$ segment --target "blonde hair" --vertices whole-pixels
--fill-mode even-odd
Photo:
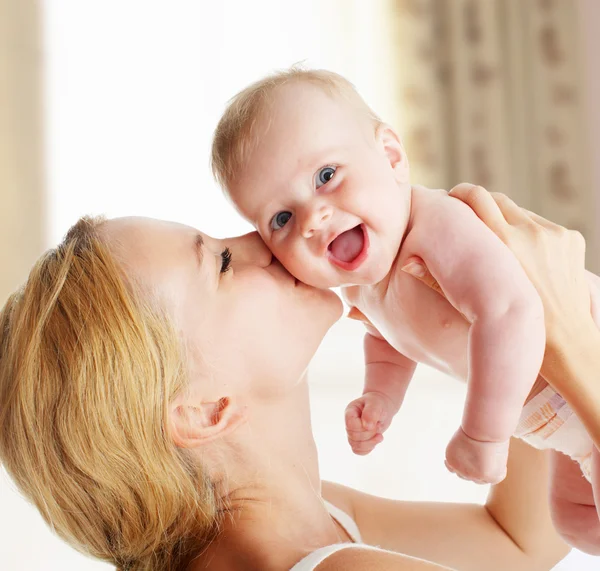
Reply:
[[[331,97],[340,97],[350,102],[376,126],[381,123],[380,119],[361,97],[352,83],[337,73],[321,69],[309,70],[294,66],[286,70],[276,72],[257,81],[238,93],[229,101],[225,111],[216,128],[213,139],[211,155],[211,166],[214,177],[224,190],[228,190],[230,186],[235,180],[236,175],[245,165],[259,138],[258,125],[276,90],[282,86],[294,82],[304,82],[312,84],[321,89]]]
[[[38,260],[23,288],[11,296],[0,314],[0,459],[24,495],[36,506],[53,531],[81,551],[111,563],[124,570],[176,570],[214,538],[219,512],[212,482],[175,447],[169,435],[167,419],[168,403],[186,383],[186,370],[181,343],[167,317],[130,284],[99,234],[100,219],[83,218],[71,229],[62,243]]]

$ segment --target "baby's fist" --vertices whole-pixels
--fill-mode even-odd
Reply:
[[[383,441],[383,433],[389,426],[395,412],[392,401],[387,395],[377,392],[367,392],[347,406],[345,416],[346,429],[349,443],[354,453],[360,455],[365,455],[371,452],[376,445]]]
[[[505,479],[509,448],[509,441],[499,442],[484,442],[473,439],[466,434],[463,429],[459,428],[451,440],[446,450],[446,467],[460,477],[481,484],[496,484]]]

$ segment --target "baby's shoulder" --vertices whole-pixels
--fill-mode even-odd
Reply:
[[[448,192],[442,189],[431,189],[420,186],[414,186],[412,194],[413,208],[413,213],[420,219],[431,220],[433,219],[437,220],[447,218],[451,224],[453,220],[459,221],[463,218],[476,216],[474,212],[465,204],[461,201],[449,195]]]
[[[417,202],[414,209],[410,228],[402,245],[399,260],[400,264],[413,255],[421,257],[438,268],[445,267],[455,267],[465,260],[477,260],[481,263],[497,262],[502,259],[512,257],[510,251],[478,217],[470,207],[458,199],[452,197],[443,191],[432,191],[428,189],[417,188],[415,194]]]
[[[489,234],[493,234],[469,206],[460,200],[452,197],[446,191],[427,189],[423,187],[415,187],[413,194],[413,206],[411,210],[411,219],[406,246],[411,242],[418,244],[425,242],[444,248],[455,241],[451,238],[459,236],[471,242],[471,249],[477,249],[478,243],[483,248],[486,243]]]

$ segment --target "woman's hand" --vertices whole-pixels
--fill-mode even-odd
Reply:
[[[565,334],[572,335],[588,327],[595,327],[591,316],[589,287],[585,274],[585,240],[579,232],[569,230],[542,217],[519,207],[509,198],[503,194],[489,193],[481,187],[463,184],[452,189],[450,195],[461,200],[471,207],[479,217],[511,250],[518,259],[537,290],[543,302],[547,327],[548,343],[562,342]]]

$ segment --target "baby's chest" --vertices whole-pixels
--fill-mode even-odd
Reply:
[[[460,313],[443,297],[411,276],[399,270],[391,279],[388,287],[383,294],[366,288],[361,292],[359,308],[388,342],[403,354],[416,360],[423,360],[424,354],[444,358],[449,350],[455,350],[465,344],[469,325]]]

